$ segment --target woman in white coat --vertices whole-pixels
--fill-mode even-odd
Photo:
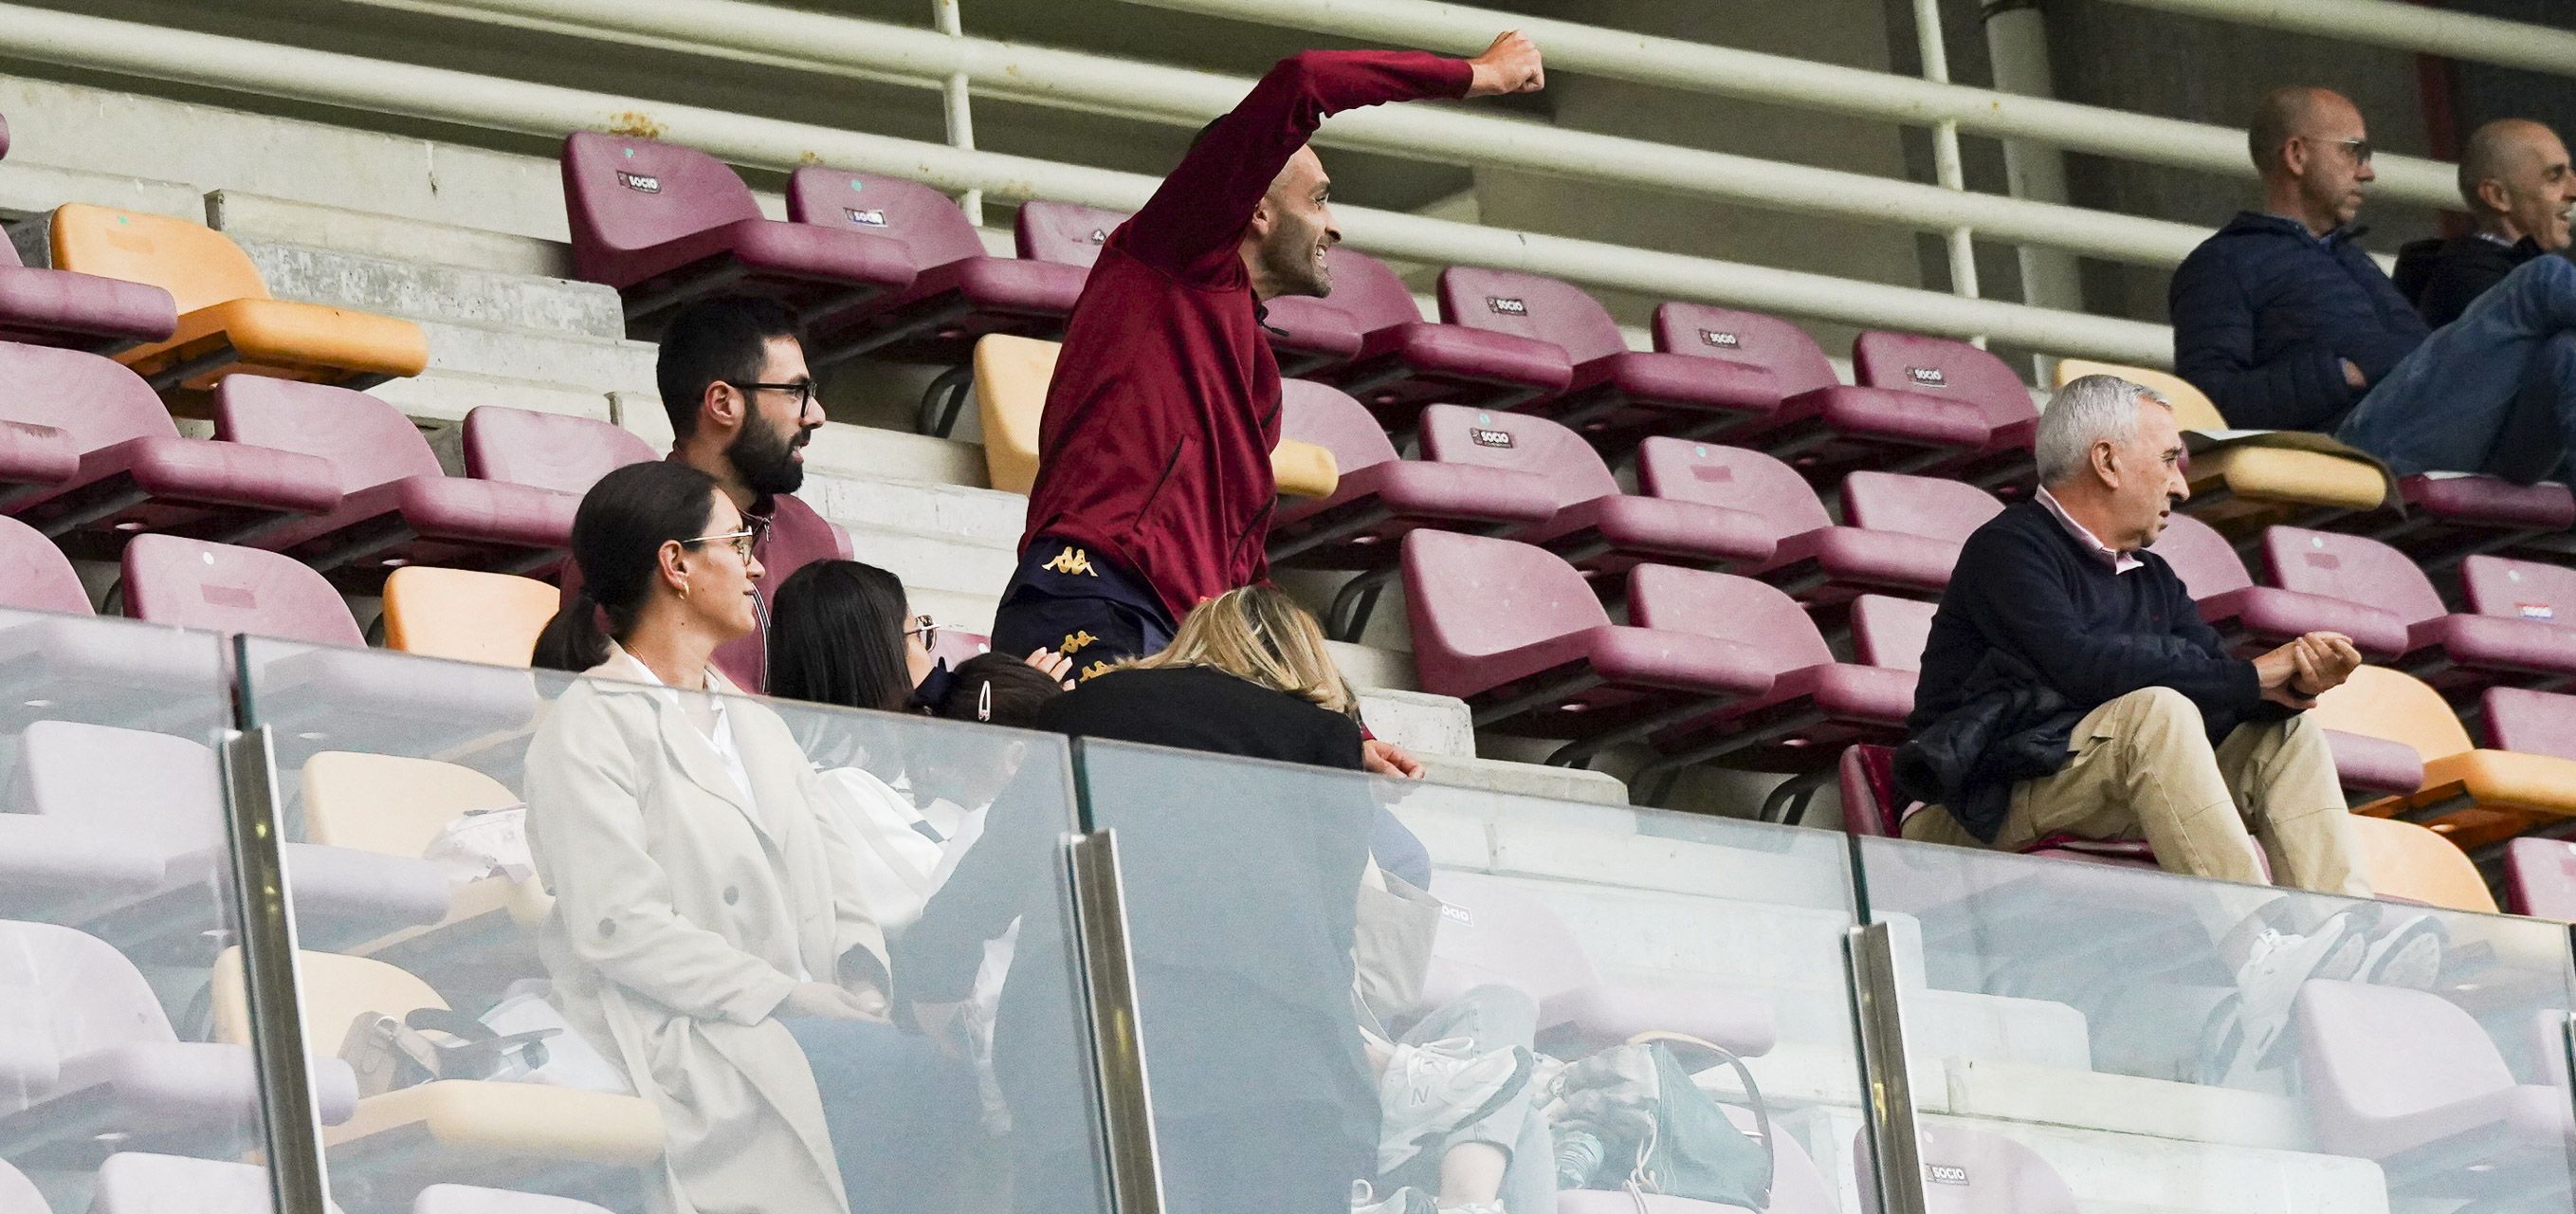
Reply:
[[[536,647],[539,665],[591,674],[556,700],[528,753],[529,834],[538,874],[557,901],[539,939],[564,1014],[656,1104],[666,1124],[665,1183],[649,1187],[657,1214],[838,1214],[848,1208],[813,1073],[782,1017],[882,1021],[888,984],[883,935],[855,883],[850,840],[817,806],[812,770],[783,721],[762,706],[701,695],[736,690],[709,665],[715,647],[758,628],[752,534],[732,500],[703,472],[659,460],[612,471],[582,500],[571,541],[584,589],[548,627]]]

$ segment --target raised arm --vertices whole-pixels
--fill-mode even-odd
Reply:
[[[2233,268],[2212,259],[2194,256],[2174,272],[2169,297],[2177,372],[2207,395],[2232,427],[2303,430],[2321,427],[2351,405],[2357,393],[2345,380],[2342,361],[2329,346],[2311,340],[2262,363],[2254,358],[2256,318],[2249,298]]]

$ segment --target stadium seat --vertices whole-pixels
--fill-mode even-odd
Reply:
[[[1440,274],[1438,296],[1444,322],[1553,344],[1567,353],[1573,369],[1565,392],[1516,406],[1578,431],[1606,450],[1624,450],[1643,433],[1709,439],[1759,424],[1779,408],[1782,392],[1769,369],[1745,363],[1664,352],[1631,350],[1608,310],[1588,293],[1560,280],[1510,271],[1455,266]]]
[[[989,256],[975,226],[949,196],[917,182],[808,165],[793,172],[786,190],[787,214],[793,222],[890,238],[904,245],[915,275],[908,287],[826,321],[816,344],[838,356],[870,354],[901,361],[963,363],[978,336],[996,332],[1057,339],[1086,281],[1080,268],[1039,260]]]
[[[2350,825],[2361,854],[2360,866],[2378,897],[2473,913],[2496,914],[2497,904],[2473,861],[2444,835],[2413,823],[2365,815],[2353,815]]]
[[[11,576],[0,580],[0,609],[52,612],[84,616],[93,613],[89,598],[68,558],[38,532],[13,519],[0,517],[0,568],[9,569]]]
[[[2507,902],[2505,909],[2514,914],[2576,922],[2576,842],[2550,838],[2524,837],[2511,840],[2505,848],[2504,868]]]
[[[0,567],[12,575],[0,580],[0,737],[13,736],[32,722],[47,719],[93,721],[195,730],[210,727],[223,717],[219,655],[212,639],[164,629],[93,619],[88,595],[69,559],[39,534],[12,519],[0,518]]]
[[[1414,653],[1422,690],[1468,700],[1474,726],[1571,739],[1549,761],[1578,764],[1601,750],[1769,690],[1768,661],[1749,644],[1613,624],[1581,574],[1542,548],[1498,539],[1416,530],[1402,540],[1402,560]]]
[[[1773,1171],[1766,1214],[1837,1214],[1841,1208],[1829,1182],[1794,1136],[1782,1132],[1776,1120],[1773,1124]],[[1555,1214],[1743,1214],[1743,1207],[1702,1201],[1632,1188],[1605,1190],[1568,1189],[1557,1193]],[[1737,1128],[1750,1137],[1758,1127],[1748,1110],[1722,1099],[1720,1107]]]
[[[178,317],[170,292],[148,284],[23,265],[13,244],[0,233],[0,341],[66,347],[108,354],[135,343],[164,341],[174,333]],[[5,119],[0,119],[0,159],[6,156],[8,142]]]
[[[594,1192],[617,1174],[653,1165],[662,1157],[662,1120],[653,1105],[642,1098],[539,1083],[440,1079],[360,1099],[348,1120],[323,1133],[331,1171],[341,1181],[363,1178],[388,1195],[413,1184],[459,1183],[507,1188],[580,1186]],[[307,951],[299,954],[307,1048],[335,1050],[359,1014],[403,1016],[418,1009],[449,1010],[446,1001],[422,980],[395,966],[370,958]],[[238,964],[217,965],[212,992],[217,1039],[247,1043],[250,1029]]]
[[[521,807],[520,796],[490,776],[467,766],[423,758],[326,750],[311,756],[302,767],[300,789],[306,834],[313,843],[386,858],[423,856],[446,827],[468,814]],[[439,915],[342,948],[418,972],[472,973],[486,985],[499,986],[509,978],[542,975],[531,935],[554,904],[534,878],[522,881],[496,875],[460,881],[446,873]]]
[[[73,477],[78,471],[81,453],[71,433],[59,427],[0,418],[0,511],[6,511]]]
[[[61,269],[160,286],[174,298],[180,316],[169,339],[119,350],[113,356],[145,377],[154,389],[184,402],[236,372],[331,384],[354,390],[423,372],[429,359],[426,335],[410,321],[331,306],[274,299],[255,265],[229,238],[203,225],[167,217],[71,203],[54,211],[51,233],[54,265]]]
[[[1348,361],[1361,348],[1362,333],[1348,312],[1319,298],[1283,295],[1263,302],[1263,322],[1282,377],[1301,377]],[[1076,266],[1089,271],[1110,234],[1129,217],[1129,213],[1043,200],[1023,202],[1016,219],[1015,243],[1019,257]]]
[[[890,237],[863,231],[765,219],[751,190],[723,163],[696,149],[640,138],[583,131],[568,135],[560,158],[576,276],[620,290],[630,335],[655,337],[671,310],[714,294],[746,293],[778,298],[811,325],[910,285],[916,271],[906,245]]]
[[[1329,633],[1347,639],[1358,637],[1379,591],[1395,572],[1401,536],[1423,528],[1483,535],[1502,535],[1545,522],[1556,513],[1556,497],[1550,484],[1538,475],[1506,468],[1402,459],[1364,406],[1338,390],[1317,382],[1283,380],[1282,436],[1330,450],[1339,471],[1337,487],[1330,496],[1282,503],[1272,518],[1268,550],[1272,566],[1361,571],[1361,576],[1345,584],[1325,617]]]
[[[2551,483],[2524,485],[2489,475],[2441,472],[2399,478],[2398,490],[2406,509],[2398,517],[2376,521],[2369,534],[2402,549],[2431,568],[2446,568],[2466,556],[2512,548],[2539,537],[2559,537],[2576,527],[2576,497],[2567,486]]]
[[[1918,673],[1937,606],[1930,602],[1872,594],[1854,597],[1849,608],[1852,639],[1856,659],[1864,665]]]
[[[2558,824],[2576,815],[2576,697],[2493,688],[2485,697],[2485,729],[2492,748],[2478,749],[2448,704],[2424,682],[2394,670],[2366,666],[2321,699],[2312,714],[2327,729],[2408,744],[2420,757],[2424,773],[2418,790],[2361,805],[2357,812],[2424,823],[2474,855],[2487,846],[2534,827]]]
[[[1861,743],[1845,748],[1836,766],[1846,833],[1857,837],[1900,838],[1905,811],[1914,803],[1898,791],[1894,768],[1894,747]],[[2065,835],[2051,835],[2021,848],[2020,854],[2139,869],[2159,869],[2153,850],[2143,841],[2081,839]]]
[[[43,386],[43,390],[12,390],[0,404],[0,421],[48,428],[62,435],[76,462],[50,487],[10,496],[0,508],[83,555],[105,557],[133,533],[149,532],[230,541],[252,536],[298,517],[327,513],[341,504],[336,475],[329,462],[300,452],[183,438],[162,403],[131,371],[104,358],[79,352],[0,343],[0,383]],[[19,447],[13,439],[0,453]]]
[[[467,477],[532,487],[580,497],[609,472],[632,463],[648,462],[660,456],[647,441],[623,427],[596,419],[491,406],[478,406],[467,412],[462,429],[463,462]]]
[[[579,496],[499,481],[446,476],[420,429],[388,401],[330,386],[245,377],[227,381],[215,390],[214,421],[219,439],[302,453],[330,461],[342,498],[338,508],[323,516],[290,522],[256,536],[253,545],[289,554],[357,593],[378,591],[388,570],[413,564],[523,573],[552,568],[563,561]]]
[[[423,1189],[410,1208],[410,1214],[611,1214],[606,1208],[572,1198],[474,1187],[442,1184]]]
[[[386,648],[422,656],[527,668],[537,636],[561,607],[562,595],[556,587],[530,578],[471,570],[416,566],[394,570],[384,584],[382,615]]]
[[[0,921],[0,1018],[10,1025],[10,1085],[0,1089],[0,1155],[25,1167],[87,1167],[118,1150],[202,1151],[229,1154],[256,1148],[261,1114],[252,1056],[246,1042],[218,1044],[179,1041],[151,987],[130,959],[95,936],[54,924]],[[309,1064],[317,1110],[326,1124],[344,1122],[356,1103],[356,1081],[334,1041],[313,1051]]]
[[[2404,554],[2373,539],[2276,526],[2263,534],[2262,549],[2272,581],[2279,587],[2388,608],[2408,627],[2408,645],[2396,664],[2456,697],[2496,684],[2554,691],[2576,681],[2576,629],[2540,620],[2450,613],[2422,569]]]
[[[2466,558],[2459,566],[2459,576],[2466,610],[2477,615],[2551,623],[2566,628],[2576,628],[2576,570],[2563,565],[2480,555]]]
[[[1768,691],[1652,736],[1650,743],[1660,756],[1630,778],[1647,804],[1662,799],[1652,777],[1704,762],[1759,771],[1810,772],[1832,766],[1842,747],[1858,741],[1891,744],[1901,741],[1916,692],[1913,672],[1837,661],[1810,617],[1783,591],[1748,578],[1642,564],[1633,571],[1627,616],[1637,627],[1745,642],[1764,655],[1773,681]]]
[[[2379,467],[2360,455],[2342,456],[2322,452],[2238,446],[2191,456],[2186,471],[2193,495],[2184,508],[2195,517],[2231,535],[2244,535],[2276,522],[2309,525],[2379,509],[2388,497],[2388,479]],[[2187,431],[2224,431],[2231,428],[2212,402],[2191,384],[2171,372],[2067,358],[2059,362],[2053,386],[2061,388],[2076,379],[2095,374],[2113,375],[2153,391],[2172,407],[2178,427]]]
[[[2254,584],[2241,556],[2218,531],[2194,516],[2173,515],[2151,550],[2170,565],[2196,601],[2204,620],[2241,656],[2254,656],[2312,631],[2335,631],[2351,637],[2365,657],[2382,661],[2395,658],[2409,647],[2405,624],[2389,611],[2360,602]]]
[[[1332,305],[1350,315],[1364,334],[1361,349],[1348,364],[1311,374],[1364,402],[1392,435],[1411,434],[1422,406],[1437,402],[1499,410],[1566,391],[1573,371],[1566,352],[1551,343],[1498,332],[1425,322],[1412,292],[1388,265],[1353,250],[1337,246],[1326,255],[1333,286]]]
[[[1936,400],[1967,404],[1982,415],[1990,431],[1981,445],[1942,465],[1942,473],[2002,492],[2029,478],[2038,411],[2020,375],[1996,356],[1965,341],[1889,332],[1864,332],[1855,339],[1853,351],[1856,379],[1864,386],[1908,392]]]
[[[2355,982],[2312,980],[2302,985],[2296,1004],[2301,1079],[2320,1147],[2329,1152],[2377,1161],[2387,1176],[2391,1197],[2401,1200],[2511,1191],[2520,1182],[2563,1187],[2576,1117],[2563,1090],[2551,1084],[2518,1084],[2487,1031],[2469,1012],[2434,992]]]
[[[1857,473],[1846,483],[1844,509],[1874,521],[1839,527],[1804,479],[1792,467],[1760,451],[1657,437],[1638,446],[1637,481],[1643,495],[1759,514],[1780,539],[1769,561],[1749,573],[1810,604],[1832,606],[1868,590],[1907,596],[1938,596],[1957,561],[1957,544],[2001,507],[1986,494],[1969,486],[1877,473]]]
[[[1792,324],[1760,314],[1694,304],[1666,303],[1655,317],[1656,349],[1768,368],[1785,400],[1765,423],[1730,437],[1734,442],[1768,451],[1793,464],[1819,486],[1833,483],[1854,466],[1908,472],[1949,467],[1983,448],[1996,436],[1993,421],[1975,401],[1947,399],[1880,386],[1844,386],[1814,339]],[[1996,374],[1976,363],[1991,378],[2015,379],[2007,368]]]
[[[1574,431],[1546,418],[1435,404],[1420,411],[1420,443],[1424,458],[1438,464],[1461,464],[1525,472],[1545,481],[1556,509],[1549,519],[1516,532],[1510,538],[1545,548],[1596,581],[1596,587],[1614,599],[1623,588],[1617,576],[1644,561],[1695,568],[1752,568],[1770,562],[1780,534],[1758,513],[1693,501],[1625,494],[1600,454]]]
[[[89,1214],[168,1214],[183,1210],[190,1214],[273,1214],[272,1184],[267,1170],[257,1164],[128,1151],[107,1157],[97,1172]],[[326,1214],[342,1214],[340,1205],[326,1200]]]
[[[23,1174],[5,1161],[0,1161],[0,1214],[53,1214],[41,1193]]]
[[[2079,1214],[2081,1209],[2063,1177],[2032,1148],[2004,1134],[1960,1125],[1917,1122],[1917,1154],[1924,1173],[1922,1214]],[[1856,1184],[1865,1214],[1879,1214],[1876,1173],[1867,1128],[1854,1137],[1853,1154]]]

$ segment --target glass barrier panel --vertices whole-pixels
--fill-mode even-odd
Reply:
[[[2570,973],[2565,924],[2183,877],[2141,863],[2012,855],[1883,839],[1857,839],[1863,895],[1871,919],[1897,927],[1902,1014],[1929,1191],[1975,1204],[1983,1193],[2056,1195],[2039,1209],[2163,1209],[2252,1213],[2570,1210]]]
[[[342,1062],[324,1126],[333,1196],[352,1214],[407,1210],[432,1185],[562,1195],[622,1214],[671,1209],[964,1214],[1019,1208],[1085,1214],[1107,1211],[1097,1104],[1060,844],[1075,825],[1066,744],[1050,735],[781,701],[679,692],[638,679],[599,678],[252,640],[243,665],[249,719],[273,729],[290,815],[288,852],[308,1044]],[[216,1013],[230,1039],[245,1035],[237,992]]]
[[[1115,831],[1167,1211],[1334,1210],[1348,1191],[1357,1210],[1637,1211],[1633,1181],[1659,1212],[1727,1207],[1859,1214],[1871,1173],[1856,1169],[1853,1139],[1863,1105],[1845,942],[1855,921],[1848,856],[1838,835],[1652,811],[1590,805],[1137,746],[1077,741],[1076,764],[1088,824]]]
[[[252,1160],[265,1144],[252,1051],[213,1035],[207,993],[238,919],[217,747],[232,721],[220,636],[116,619],[0,611],[0,922],[0,1210],[138,1209],[221,1194],[224,1210],[269,1210],[269,1178]]]

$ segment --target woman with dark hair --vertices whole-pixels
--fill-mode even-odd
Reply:
[[[768,690],[776,697],[884,711],[903,711],[931,665],[920,622],[910,620],[906,591],[900,579],[887,570],[852,560],[828,560],[807,564],[774,590],[769,652],[773,656]]]
[[[829,1149],[823,1100],[790,1023],[883,1031],[888,984],[884,934],[859,885],[852,841],[820,804],[815,773],[782,719],[759,703],[699,693],[736,690],[711,664],[716,648],[758,629],[754,584],[762,574],[743,515],[709,475],[678,463],[656,460],[611,471],[581,501],[571,541],[583,588],[540,636],[538,664],[587,672],[553,703],[527,754],[528,833],[536,869],[556,903],[537,935],[558,1003],[569,1021],[658,1109],[666,1132],[660,1184],[648,1186],[655,1214],[693,1214],[703,1208],[847,1212],[841,1165]]]

